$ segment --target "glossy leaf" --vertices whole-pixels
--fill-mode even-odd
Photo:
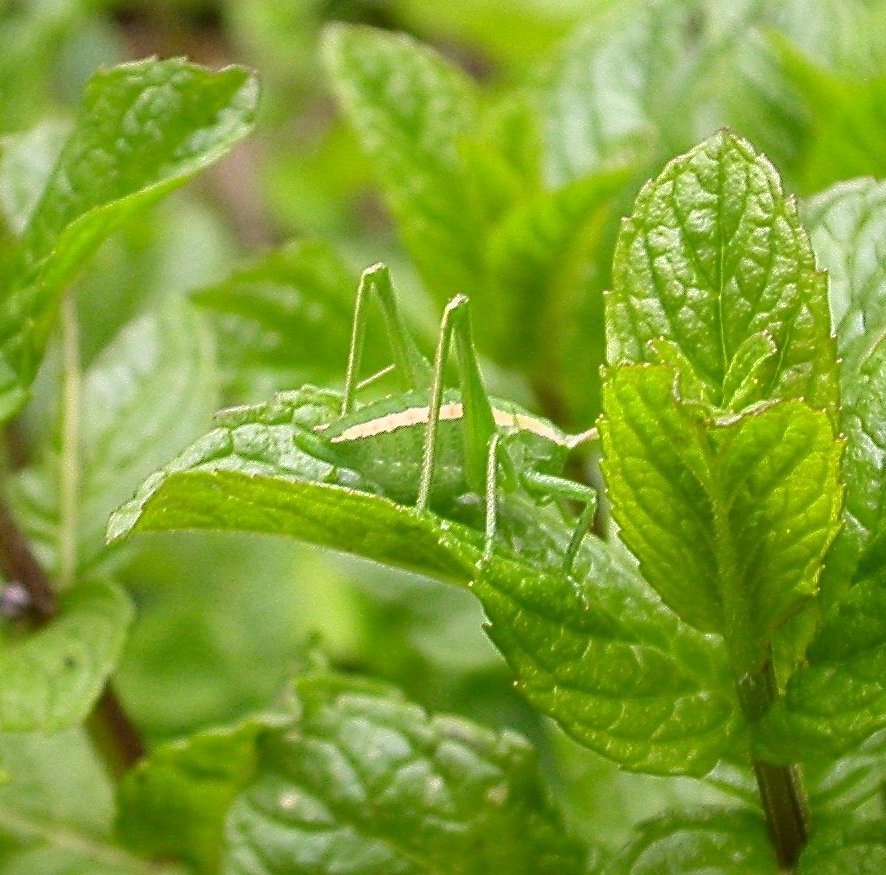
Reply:
[[[642,572],[671,607],[700,630],[725,635],[741,672],[759,667],[762,643],[815,591],[822,561],[838,528],[842,491],[839,481],[840,443],[834,439],[827,415],[797,402],[783,402],[726,420],[709,419],[703,408],[678,398],[673,369],[646,365],[613,369],[604,386],[604,417],[600,427],[604,457],[603,468],[622,538],[639,559]]]
[[[231,68],[216,74],[179,60],[138,62],[98,73],[91,79],[74,127],[10,260],[5,265],[0,307],[0,409],[6,417],[20,407],[38,367],[63,288],[105,236],[128,217],[178,187],[225,152],[251,128],[257,99],[256,81],[243,69]]]
[[[671,162],[657,179],[643,187],[631,217],[624,223],[615,255],[612,292],[606,304],[608,359],[611,364],[655,361],[653,342],[671,341],[684,359],[687,377],[705,388],[712,404],[731,410],[741,409],[725,389],[734,362],[747,355],[747,344],[759,345],[758,335],[766,334],[777,352],[771,374],[762,369],[756,391],[745,390],[739,397],[741,406],[769,399],[799,399],[836,417],[837,393],[836,349],[831,335],[825,275],[816,270],[812,250],[792,202],[783,195],[776,170],[744,141],[724,130]]]
[[[28,731],[53,732],[83,721],[101,693],[107,679],[116,666],[131,617],[131,606],[123,593],[112,585],[101,583],[82,583],[60,597],[59,613],[43,627],[30,631],[6,631],[0,644],[0,673],[4,679],[0,692],[0,730],[21,732]]]

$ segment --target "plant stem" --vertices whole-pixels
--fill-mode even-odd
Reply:
[[[78,509],[80,470],[80,436],[81,374],[78,325],[75,301],[72,295],[68,294],[63,298],[61,306],[62,354],[63,364],[61,394],[61,449],[59,463],[60,514],[58,552],[58,584],[61,591],[69,588],[75,582],[77,553]]]
[[[764,812],[779,866],[786,871],[792,871],[808,838],[808,807],[799,767],[795,765],[777,765],[754,759],[753,766]],[[759,721],[777,696],[777,686],[771,657],[758,674],[746,676],[738,684],[740,699],[745,716],[752,725]]]

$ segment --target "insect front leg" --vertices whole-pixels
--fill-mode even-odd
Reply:
[[[358,387],[360,364],[363,350],[367,312],[366,305],[370,293],[374,293],[381,310],[390,344],[396,372],[402,389],[407,390],[427,385],[431,375],[430,365],[418,349],[397,306],[395,293],[388,268],[384,264],[378,263],[365,270],[361,276],[356,298],[343,397],[340,411],[342,416],[347,415],[353,408],[355,394]]]

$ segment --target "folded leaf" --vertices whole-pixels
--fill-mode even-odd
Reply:
[[[647,184],[638,197],[633,213],[623,226],[615,255],[612,292],[607,300],[607,342],[609,363],[656,361],[653,342],[670,341],[680,350],[693,379],[704,385],[713,404],[733,412],[759,400],[800,399],[836,418],[837,394],[836,348],[831,334],[825,275],[816,270],[812,249],[791,201],[784,196],[775,169],[744,141],[724,130],[671,162],[657,179]],[[744,356],[747,368],[760,367],[759,356],[748,355],[747,344],[763,333],[777,352],[775,365],[751,392],[748,385],[738,396],[726,387],[740,382],[731,365]]]
[[[220,157],[251,128],[256,107],[257,84],[247,71],[233,67],[215,74],[180,60],[137,62],[94,74],[89,84],[74,127],[11,258],[4,265],[0,302],[0,415],[7,417],[20,406],[36,373],[62,290],[87,257],[110,232],[132,214],[180,186],[201,169]]]
[[[604,416],[600,428],[604,457],[603,468],[622,538],[638,558],[644,575],[678,614],[701,630],[726,636],[738,673],[759,668],[763,644],[816,588],[822,560],[838,529],[842,489],[839,482],[840,442],[834,438],[828,416],[797,402],[782,402],[724,420],[711,420],[701,406],[678,399],[672,368],[646,365],[612,369],[604,387]]]

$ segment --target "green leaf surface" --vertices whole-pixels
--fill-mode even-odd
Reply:
[[[145,481],[135,498],[112,515],[107,534],[112,541],[134,530],[204,529],[246,531],[286,535],[464,584],[468,580],[482,540],[458,526],[464,541],[449,532],[456,525],[359,489],[371,488],[357,473],[338,468],[307,453],[296,444],[296,437],[312,440],[315,426],[337,416],[339,395],[309,388],[281,395],[271,404],[228,411],[219,415],[219,427],[201,438],[168,466]]]
[[[886,578],[881,574],[856,584],[842,602],[825,615],[821,626],[806,655],[807,664],[798,670],[788,683],[785,697],[776,704],[764,720],[762,744],[765,751],[782,759],[789,757],[837,756],[853,751],[857,745],[886,726]]]
[[[341,379],[348,353],[357,277],[330,246],[320,241],[307,240],[291,243],[270,252],[236,271],[222,282],[196,291],[192,297],[198,304],[217,315],[225,365],[236,369],[262,367],[300,376],[291,383],[318,381],[329,383]],[[372,373],[376,363],[369,361],[365,372]]]
[[[776,875],[778,870],[765,824],[760,817],[747,810],[711,809],[669,814],[640,825],[638,838],[625,848],[605,871],[605,875],[684,875],[688,873],[709,873],[715,875]]]
[[[610,548],[588,537],[579,558],[577,579],[587,578],[587,601],[577,599],[572,579],[541,570],[563,560],[561,540],[570,538],[566,527],[546,529],[545,515],[537,505],[503,504],[500,522],[514,527],[514,542],[502,541],[500,557],[480,568],[484,536],[478,531],[367,492],[355,473],[333,468],[301,449],[317,422],[326,422],[338,396],[306,389],[278,397],[276,403],[222,413],[222,424],[145,483],[136,498],[113,515],[108,533],[113,539],[134,531],[177,529],[243,530],[286,535],[447,580],[474,589],[493,621],[492,634],[510,660],[528,697],[587,745],[628,766],[656,771],[704,773],[721,756],[735,725],[735,701],[719,648],[674,617],[627,566],[617,561]],[[552,651],[557,653],[576,688],[572,696],[565,696],[561,677],[549,671]],[[527,602],[527,590],[545,594],[537,603]]]
[[[161,746],[125,780],[120,792],[119,830],[130,845],[142,852],[186,858],[204,872],[259,873],[295,875],[452,872],[581,873],[584,851],[568,837],[541,784],[534,753],[526,741],[510,732],[498,734],[458,718],[428,715],[389,687],[314,670],[296,680],[291,715],[249,719],[228,730],[209,730],[182,741]]]
[[[148,474],[192,440],[210,421],[217,402],[214,344],[198,314],[182,300],[169,298],[155,312],[147,313],[125,327],[94,361],[83,377],[80,410],[80,454],[77,563],[80,574],[89,573],[103,557],[108,516]],[[59,539],[59,446],[47,447],[40,462],[17,473],[10,496],[31,540],[40,546],[45,563],[53,568]]]
[[[204,730],[184,740],[159,745],[150,755],[127,774],[118,791],[117,832],[127,846],[149,856],[165,856],[187,860],[203,872],[216,872],[221,855],[223,826],[230,807],[239,792],[254,776],[259,763],[257,747],[260,737],[285,722],[285,718],[254,716],[230,728]]]
[[[584,583],[579,592],[566,576],[541,572],[500,556],[485,564],[471,586],[490,620],[489,634],[518,676],[518,688],[537,709],[553,718],[577,741],[630,769],[660,774],[704,774],[724,755],[737,727],[737,706],[722,647],[681,622],[649,590],[633,569],[606,544],[588,537],[582,556]]]
[[[244,69],[230,68],[215,74],[181,60],[137,62],[97,73],[90,81],[73,129],[5,271],[0,307],[0,411],[7,416],[20,407],[39,364],[62,290],[97,245],[126,218],[178,187],[225,152],[251,128],[257,99],[257,82]]]
[[[768,640],[785,619],[815,592],[822,560],[838,528],[842,490],[838,480],[841,443],[834,438],[827,415],[797,402],[781,402],[726,420],[712,420],[702,407],[677,398],[674,372],[670,367],[642,365],[613,368],[604,386],[604,416],[600,428],[604,457],[603,468],[621,537],[639,559],[643,574],[678,614],[701,630],[725,635],[742,672],[759,665],[759,642]]]
[[[122,849],[111,835],[114,802],[112,784],[86,733],[79,727],[49,735],[38,733],[7,733],[0,735],[0,755],[8,771],[8,783],[0,785],[0,874],[5,875],[185,875],[183,868],[171,863],[153,862]]]
[[[836,347],[831,336],[825,274],[816,270],[812,249],[792,202],[783,195],[776,170],[745,141],[724,130],[672,161],[657,179],[643,187],[632,215],[624,223],[616,250],[612,289],[606,307],[608,359],[611,364],[648,362],[657,359],[651,342],[672,342],[682,355],[691,379],[705,387],[712,404],[734,412],[752,402],[773,399],[799,399],[836,417],[837,393]],[[741,384],[732,368],[736,361],[758,370],[756,387],[748,384],[738,396],[730,386]],[[771,373],[747,349],[759,349],[764,334],[777,351]]]
[[[843,540],[854,539],[859,550],[869,550],[868,566],[875,571],[882,563],[886,497],[883,460],[886,443],[886,268],[886,185],[870,180],[855,180],[837,185],[811,200],[804,211],[818,259],[830,275],[831,305],[841,356],[842,430],[847,439],[844,470],[847,522]]]
[[[132,611],[126,596],[116,587],[106,583],[84,584],[60,596],[59,614],[42,627],[32,631],[6,630],[0,640],[0,674],[4,679],[0,692],[0,729],[7,731],[35,731],[52,732],[81,722],[89,712],[102,691],[119,658]]]
[[[841,818],[839,822],[828,823],[814,832],[800,859],[796,875],[877,875],[886,870],[886,820],[863,820],[850,818]]]
[[[292,729],[263,739],[256,777],[236,801],[227,820],[225,871],[235,875],[349,875],[424,875],[428,873],[482,875],[491,872],[562,875],[584,872],[582,848],[568,837],[540,781],[535,753],[526,741],[511,732],[495,733],[457,717],[430,716],[387,689],[370,683],[320,675],[301,679],[295,684],[300,717]]]
[[[335,25],[327,29],[323,49],[326,66],[341,105],[363,148],[373,163],[404,242],[427,285],[444,301],[459,291],[469,291],[482,269],[482,235],[470,208],[471,192],[459,146],[460,139],[473,132],[478,120],[475,89],[468,77],[433,51],[402,34],[393,34],[362,27]]]
[[[496,361],[523,370],[536,386],[571,386],[580,381],[585,423],[599,410],[599,387],[586,378],[598,371],[604,356],[601,290],[590,287],[595,257],[612,216],[612,200],[630,178],[627,168],[619,168],[583,178],[555,191],[538,193],[513,206],[490,232],[487,253],[487,298],[475,295],[484,318],[478,321],[477,334],[483,346],[494,351]],[[591,307],[596,302],[595,319],[576,319],[578,307]],[[562,339],[569,331],[580,335],[580,342],[567,348]],[[550,343],[551,336],[560,338],[558,343]]]
[[[886,164],[880,146],[880,132],[886,120],[886,77],[882,72],[882,57],[877,72],[854,76],[836,73],[820,66],[817,58],[813,61],[785,43],[782,47],[785,69],[793,85],[801,95],[812,117],[804,168],[805,185],[814,191],[843,179],[866,175],[881,177],[886,173]]]

